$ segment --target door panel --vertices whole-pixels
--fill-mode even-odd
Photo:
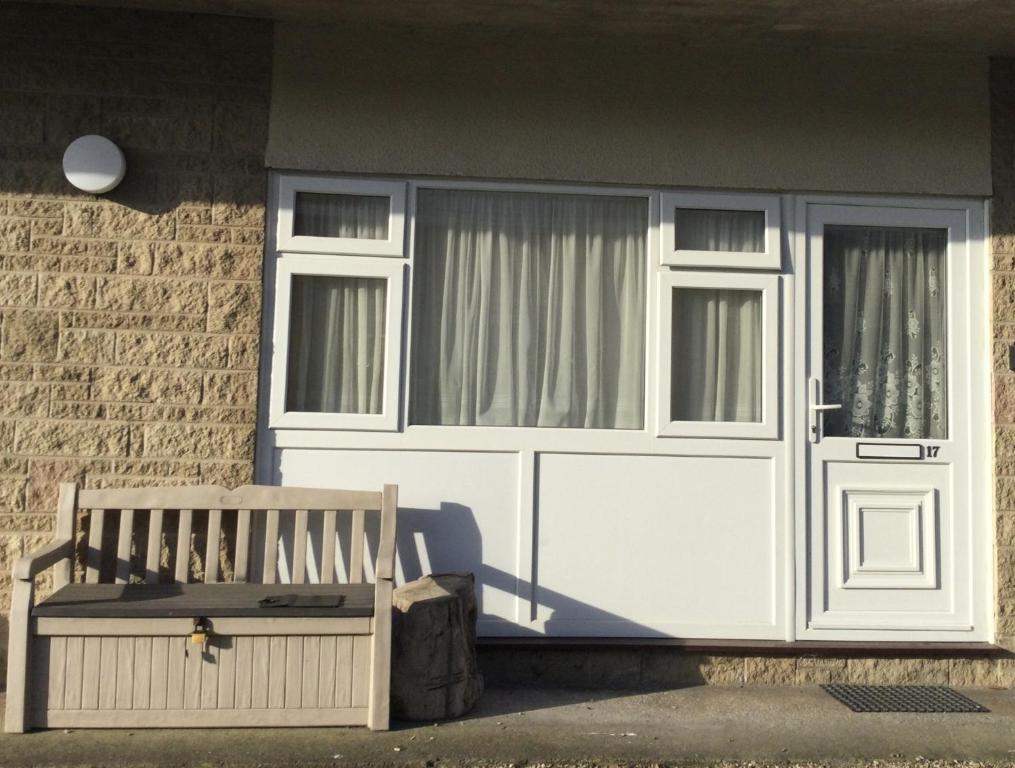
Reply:
[[[807,617],[803,635],[833,639],[959,640],[987,630],[973,621],[972,580],[972,509],[959,501],[970,498],[971,303],[967,220],[963,211],[811,204],[807,209],[808,328],[807,361],[808,585]]]

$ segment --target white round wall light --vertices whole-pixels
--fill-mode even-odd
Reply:
[[[74,140],[67,148],[63,157],[63,169],[65,177],[76,188],[89,193],[100,194],[111,191],[122,181],[126,170],[126,160],[122,151],[109,139],[96,135],[85,135]]]

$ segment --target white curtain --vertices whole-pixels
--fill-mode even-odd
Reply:
[[[919,438],[947,438],[946,234],[944,230],[831,226],[824,231],[824,398],[827,403],[842,403],[842,410],[827,412],[823,423],[827,436]]]
[[[747,211],[677,208],[675,212],[675,240],[677,249],[688,250],[742,252],[760,253],[765,251],[765,213],[761,211]]]
[[[613,428],[635,429],[643,426],[647,203],[643,198],[421,189],[418,196],[414,264],[411,422],[419,424]]]
[[[387,196],[352,195],[344,194],[297,192],[295,196],[294,207],[293,234],[297,236],[333,237],[365,239],[387,239],[390,202]]]
[[[295,275],[292,281],[287,382],[287,410],[296,411],[375,414],[381,413],[383,389],[386,286],[383,279],[302,275]]]
[[[759,291],[717,289],[675,288],[673,292],[671,374],[671,419],[678,421],[757,422],[762,418],[762,299]]]

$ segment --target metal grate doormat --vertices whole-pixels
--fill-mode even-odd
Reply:
[[[925,713],[985,712],[991,711],[965,696],[946,686],[879,686],[827,684],[820,686],[829,694],[855,712],[902,712]]]

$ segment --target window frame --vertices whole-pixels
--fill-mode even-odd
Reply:
[[[392,257],[405,258],[406,182],[400,181],[335,178],[324,176],[281,175],[279,179],[278,198],[277,245],[278,251]],[[300,192],[343,195],[388,197],[389,203],[388,238],[384,240],[363,238],[323,237],[293,234],[296,195]]]
[[[273,343],[270,370],[269,428],[332,430],[396,431],[399,425],[399,388],[401,376],[402,317],[405,292],[405,264],[401,261],[355,256],[280,255],[276,260]],[[377,414],[295,411],[286,410],[292,281],[295,276],[354,277],[381,279],[386,281],[385,308],[383,393],[381,413]]]
[[[721,272],[697,272],[664,270],[659,277],[658,361],[656,394],[657,410],[657,437],[695,437],[775,440],[779,438],[779,377],[782,364],[780,351],[780,276]],[[670,418],[671,391],[673,292],[675,288],[696,288],[757,291],[761,293],[762,307],[762,419],[758,422],[677,421]]]
[[[779,195],[769,194],[756,194],[681,192],[661,192],[660,239],[661,247],[660,264],[667,266],[705,268],[727,268],[739,270],[782,270],[781,241],[781,204]],[[729,211],[762,211],[765,216],[765,250],[760,252],[696,250],[692,249],[677,249],[676,242],[675,212],[677,208]]]

